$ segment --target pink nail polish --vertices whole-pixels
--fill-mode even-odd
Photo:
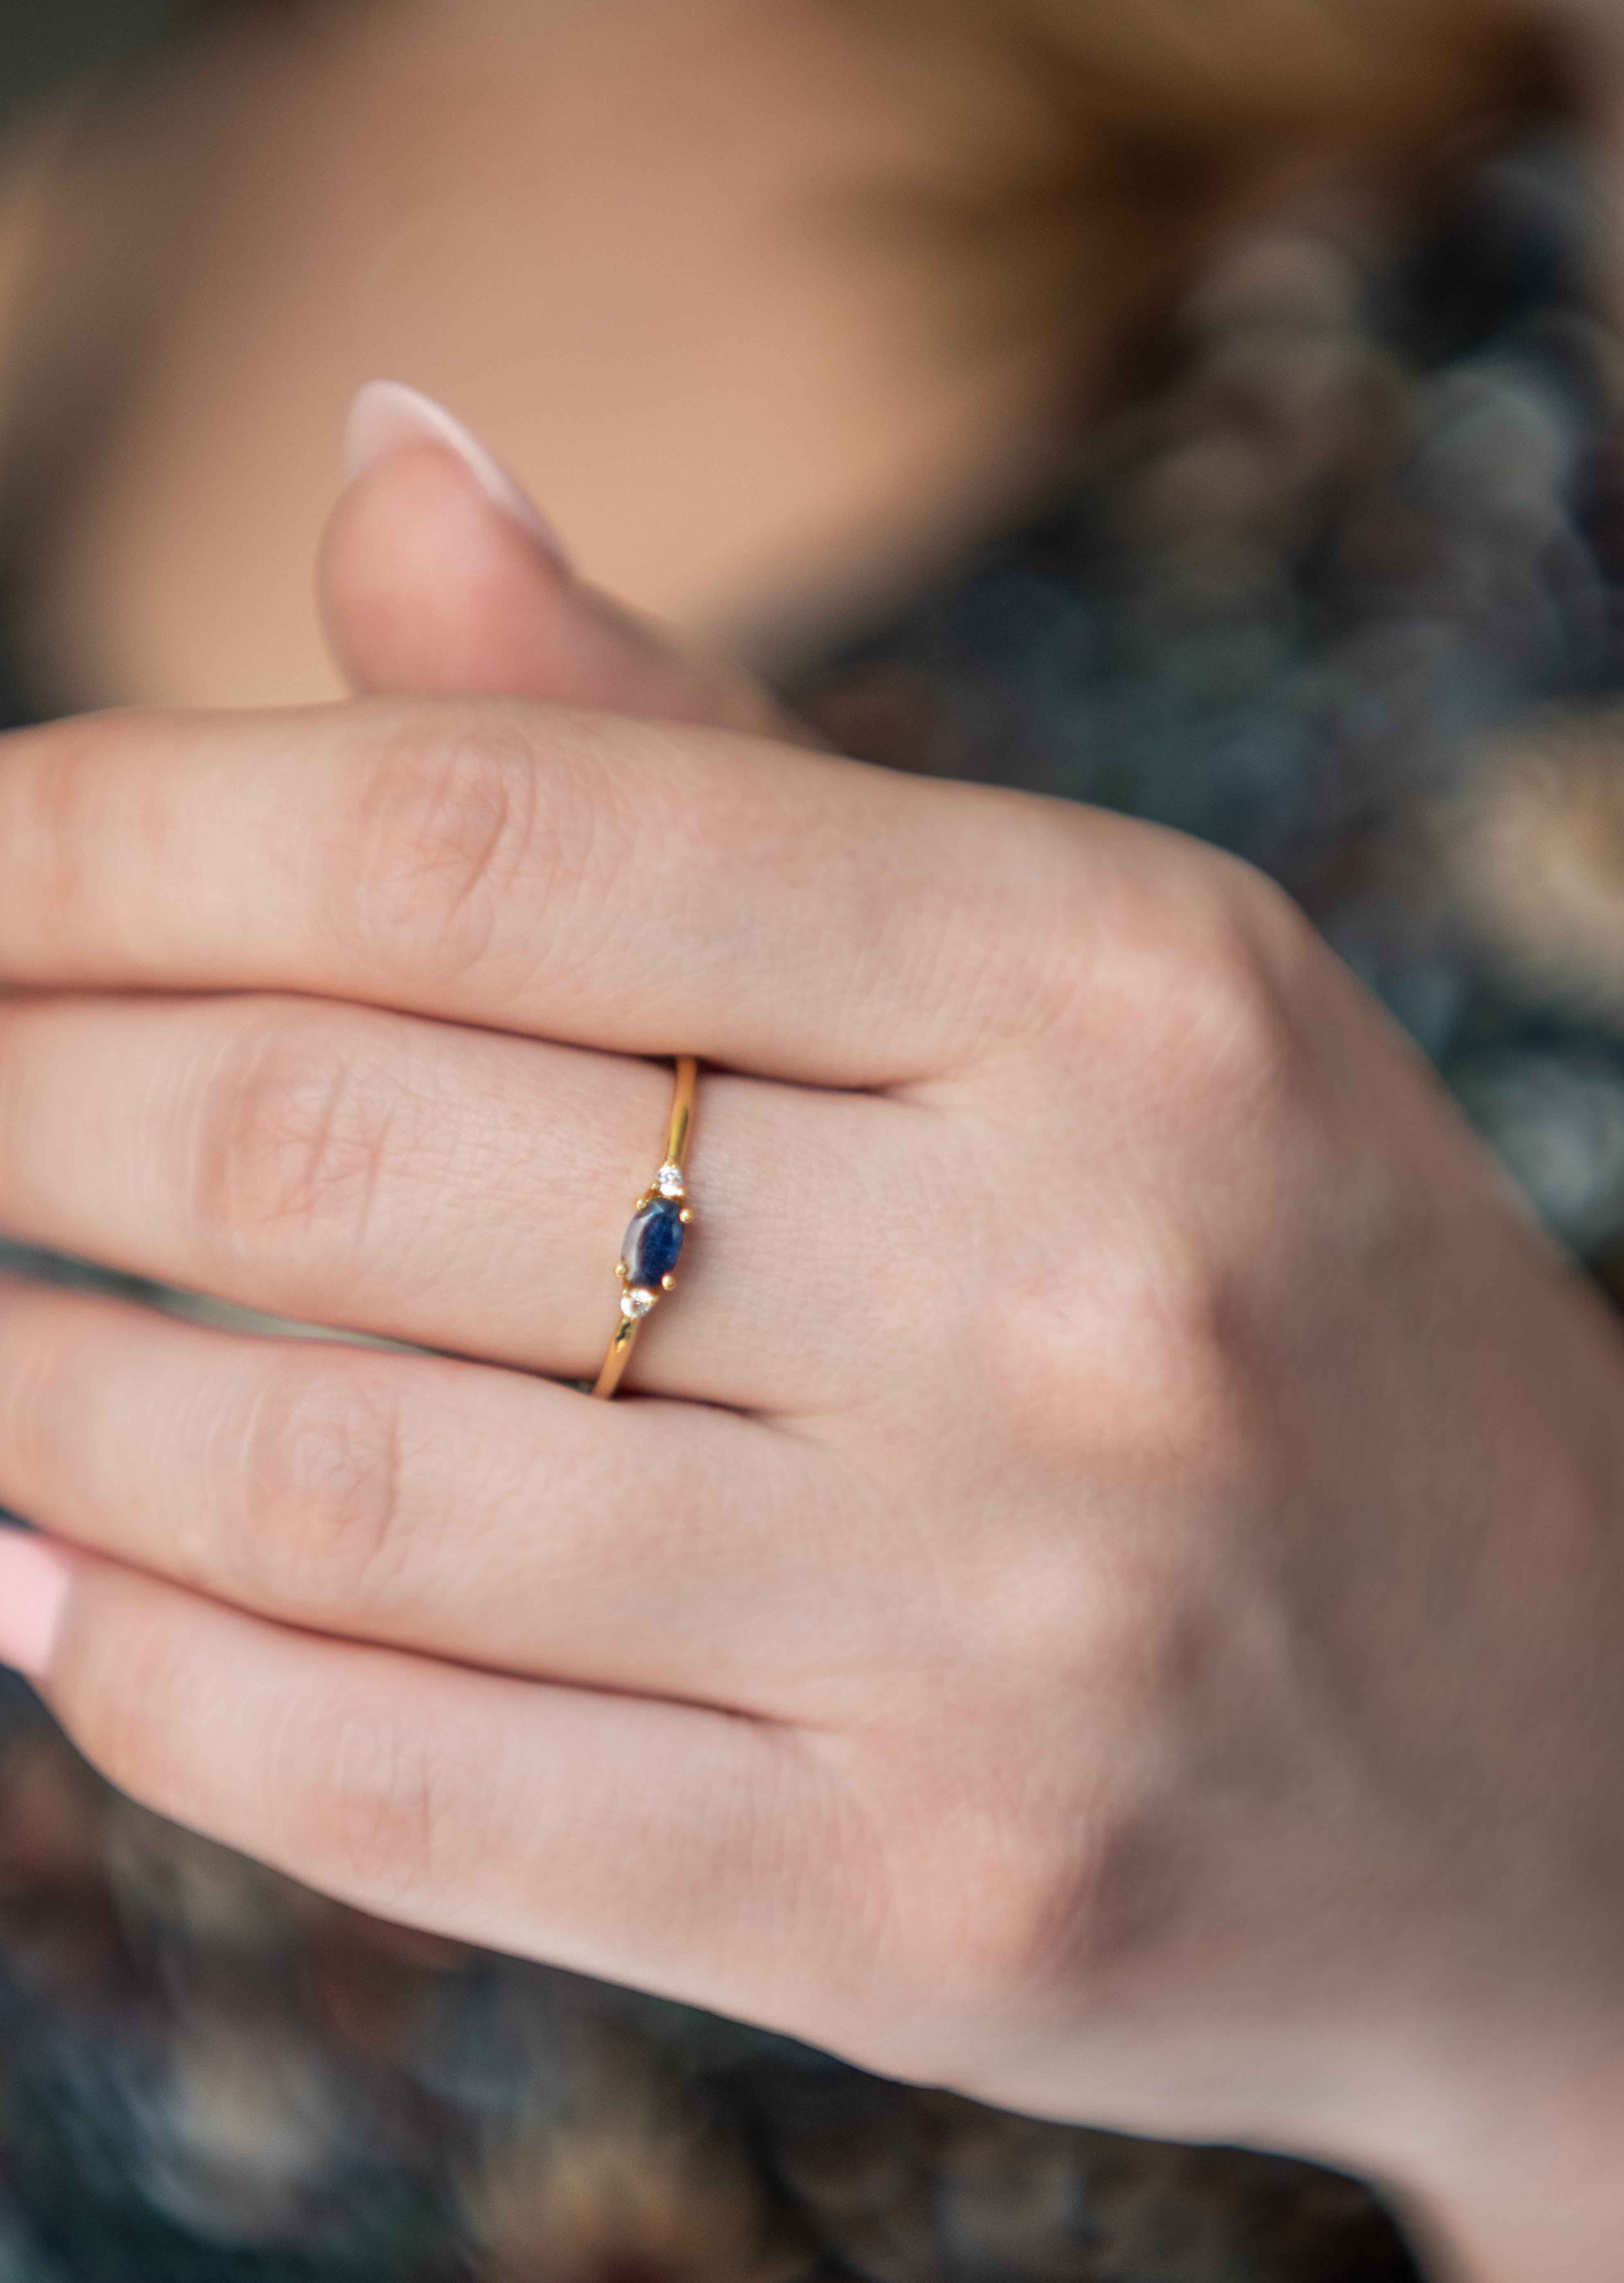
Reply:
[[[43,1679],[51,1667],[72,1585],[71,1561],[47,1540],[10,1527],[0,1527],[0,1662],[34,1680]]]
[[[363,385],[352,403],[345,427],[344,455],[347,479],[354,481],[390,452],[409,443],[436,442],[454,453],[487,498],[513,521],[566,573],[572,568],[561,540],[526,494],[473,433],[439,401],[401,383],[380,379]]]

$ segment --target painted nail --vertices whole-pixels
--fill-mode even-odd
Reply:
[[[437,401],[401,383],[377,379],[362,386],[353,401],[345,425],[344,454],[346,476],[353,482],[390,452],[408,444],[432,440],[449,450],[461,461],[486,498],[514,522],[565,572],[572,569],[566,551],[556,531],[506,470],[465,425]]]
[[[32,1679],[41,1679],[50,1671],[72,1584],[71,1562],[48,1541],[11,1527],[0,1527],[0,1662]]]

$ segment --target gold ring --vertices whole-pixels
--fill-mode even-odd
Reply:
[[[692,1125],[697,1071],[696,1058],[685,1056],[677,1057],[675,1087],[664,1158],[649,1188],[639,1198],[625,1236],[617,1272],[621,1286],[620,1319],[592,1394],[605,1400],[616,1394],[643,1321],[663,1297],[675,1288],[675,1271],[694,1214],[688,1204],[682,1163]]]

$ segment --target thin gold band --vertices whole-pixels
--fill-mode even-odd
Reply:
[[[687,1204],[683,1162],[692,1127],[697,1074],[696,1058],[684,1055],[676,1058],[675,1086],[664,1157],[654,1182],[637,1201],[616,1272],[621,1284],[621,1316],[592,1394],[597,1399],[611,1399],[620,1383],[645,1318],[675,1283],[674,1266],[650,1280],[639,1279],[639,1258],[647,1233],[639,1229],[647,1218],[658,1225],[654,1235],[669,1249],[673,1238],[677,1253],[694,1215]]]

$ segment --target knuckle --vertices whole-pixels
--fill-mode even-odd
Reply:
[[[1091,1005],[1099,960],[1099,931],[1079,899],[1079,884],[1089,877],[1080,855],[1078,819],[1057,804],[1036,815],[1025,798],[984,793],[970,820],[981,835],[979,845],[967,845],[955,878],[962,908],[951,911],[951,936],[962,948],[950,978],[952,990],[969,1002],[983,1036],[1047,1048],[1058,1039],[1068,1044]],[[1006,865],[986,877],[985,849],[1002,846]]]
[[[438,1749],[426,1724],[411,1720],[372,1693],[356,1690],[347,1702],[326,1708],[321,1737],[300,1734],[284,1777],[290,1804],[291,1853],[319,1882],[352,1895],[375,1899],[407,1899],[433,1880],[441,1849],[443,1781]]]
[[[1220,1499],[1252,1466],[1258,1431],[1256,1393],[1244,1340],[1239,1336],[1233,1279],[1198,1245],[1175,1235],[1154,1259],[1136,1250],[1112,1262],[1095,1255],[1078,1262],[1076,1274],[1053,1281],[1040,1304],[1021,1296],[988,1313],[980,1363],[1012,1432],[1034,1464],[1066,1481],[1081,1475],[1102,1489]]]
[[[39,836],[59,845],[65,856],[74,847],[82,830],[106,804],[108,764],[143,755],[179,725],[174,718],[139,711],[115,710],[78,716],[13,733],[7,740],[5,767],[0,779],[19,812],[7,820],[19,827],[31,822]]]
[[[28,1292],[28,1336],[7,1339],[4,1368],[0,1374],[0,1450],[5,1453],[8,1474],[24,1484],[55,1486],[62,1483],[75,1451],[82,1445],[90,1392],[82,1367],[83,1312],[57,1292]],[[9,1495],[19,1504],[23,1494],[12,1484]]]
[[[116,760],[136,737],[143,736],[139,716],[111,713],[15,733],[8,741],[4,767],[0,769],[0,811],[8,857],[8,884],[26,898],[27,931],[43,953],[70,949],[74,916],[82,909],[88,869],[99,824],[105,832],[109,761]]]
[[[6,792],[8,838],[27,846],[34,877],[46,877],[70,863],[90,811],[101,768],[120,716],[93,715],[20,734],[11,742],[2,778]]]
[[[155,1811],[183,1820],[196,1819],[198,1795],[190,1744],[196,1730],[196,1710],[188,1688],[188,1671],[174,1632],[159,1609],[126,1595],[115,1627],[93,1625],[74,1630],[66,1668],[53,1676],[53,1698],[76,1746],[110,1783]]]
[[[1220,852],[1144,839],[1138,827],[1115,866],[1101,868],[1097,849],[1078,856],[1098,819],[1058,819],[1053,833],[1061,861],[1037,867],[1022,908],[1012,908],[991,968],[1006,1001],[1004,1028],[1044,1056],[1059,1072],[1086,1066],[1093,1088],[1104,1079],[1221,1095],[1232,1087],[1247,1090],[1290,1069],[1291,987],[1298,938],[1308,931],[1294,905],[1264,877]]]
[[[1239,1351],[1229,1322],[1232,1300],[1221,1297],[1204,1322],[1198,1318],[1176,1327],[1152,1348],[1132,1425],[1137,1431],[1131,1455],[1133,1477],[1141,1483],[1197,1507],[1212,1524],[1255,1478],[1262,1447],[1258,1396],[1247,1362]]]
[[[1150,1786],[1137,1795],[1126,1782],[1106,1788],[1082,1819],[1070,1854],[1055,1881],[1033,1955],[1037,1978],[1061,1983],[1090,2005],[1108,2004],[1114,1993],[1164,1946],[1183,1910],[1186,1891],[1185,1857],[1190,1851],[1179,1840],[1178,1823]]]
[[[1053,1820],[1041,1820],[1011,1806],[1006,1790],[959,1801],[950,1860],[944,1863],[935,1848],[921,1848],[905,1874],[890,1881],[890,1908],[899,1929],[906,1928],[907,1958],[928,1988],[953,1991],[955,2014],[1006,2015],[1012,2003],[1097,1998],[1138,1957],[1153,1948],[1167,1907],[1161,1877],[1160,1820],[1152,1800],[1133,1798],[1128,1780],[1101,1778],[1053,1803]],[[964,1859],[962,1835],[967,1823],[979,1824],[985,1836],[979,1863]]]
[[[208,1564],[229,1592],[278,1617],[315,1623],[376,1615],[388,1596],[400,1563],[401,1414],[399,1403],[378,1375],[346,1358],[337,1368],[330,1359],[314,1362],[300,1355],[283,1364],[260,1390],[242,1453],[240,1489]]]
[[[203,1239],[275,1270],[290,1266],[289,1239],[318,1238],[323,1247],[352,1252],[361,1245],[392,1148],[402,1097],[369,1056],[348,1053],[330,1025],[280,1017],[235,1035],[200,1087],[191,1150],[193,1220]]]
[[[517,718],[493,713],[439,717],[391,735],[360,770],[346,846],[339,851],[338,886],[345,925],[355,935],[362,961],[383,974],[452,981],[488,960],[497,942],[501,906],[522,886],[526,908],[535,909],[548,884],[534,875],[556,852],[538,830],[538,773],[535,757]]]
[[[1170,972],[1163,972],[1156,994],[1162,1045],[1192,1104],[1208,1103],[1229,1117],[1247,1120],[1289,1090],[1299,1060],[1289,999],[1269,931],[1258,924],[1256,911],[1262,900],[1248,881],[1242,893],[1228,882],[1185,915],[1169,947]]]

